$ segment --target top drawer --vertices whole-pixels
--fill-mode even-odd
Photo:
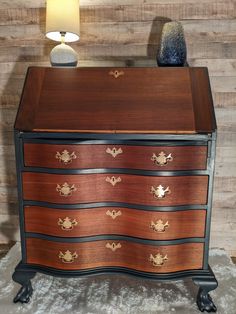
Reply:
[[[62,144],[58,145],[54,144],[44,144],[24,143],[24,162],[25,166],[34,167],[45,167],[50,168],[73,169],[96,168],[127,168],[131,169],[156,170],[202,170],[206,169],[207,153],[207,146],[142,146],[107,144],[80,144],[74,145]]]

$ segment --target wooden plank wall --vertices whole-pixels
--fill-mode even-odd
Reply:
[[[72,46],[79,52],[80,66],[156,66],[155,57],[160,37],[161,28],[166,21],[175,20],[181,21],[184,27],[188,51],[188,61],[191,66],[207,66],[209,70],[219,131],[218,136],[214,205],[212,224],[211,246],[223,247],[232,255],[236,256],[236,18],[236,2],[232,0],[185,0],[81,0],[81,40]],[[0,0],[0,135],[0,243],[7,242],[13,239],[19,239],[18,228],[16,181],[15,173],[13,139],[12,129],[27,67],[31,65],[48,65],[49,53],[54,43],[45,38],[45,0],[24,0]]]

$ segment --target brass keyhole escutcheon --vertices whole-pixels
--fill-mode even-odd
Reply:
[[[106,243],[106,248],[113,250],[111,251],[114,252],[118,249],[122,247],[120,243],[117,243],[117,244],[113,242],[114,243]]]
[[[113,147],[111,150],[111,148],[107,148],[106,151],[107,154],[109,154],[114,158],[118,156],[118,155],[123,153],[122,149],[120,148],[116,149],[118,148]]]
[[[110,183],[113,187],[114,186],[118,183],[122,181],[120,177],[117,177],[117,178],[114,176],[110,177],[106,177],[106,182]]]
[[[113,220],[117,218],[117,217],[122,215],[122,213],[119,209],[119,211],[114,210],[110,211],[111,210],[107,210],[106,215],[111,217]]]
[[[119,78],[119,77],[124,75],[124,71],[120,70],[122,71],[116,70],[112,71],[110,71],[109,74],[110,75],[114,77],[115,79]]]

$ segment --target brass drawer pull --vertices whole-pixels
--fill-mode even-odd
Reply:
[[[122,213],[119,209],[119,211],[111,210],[113,211],[107,210],[106,215],[111,217],[113,220],[117,218],[117,217],[122,215]]]
[[[155,255],[155,258],[151,253],[150,256],[149,261],[153,263],[151,264],[156,267],[162,266],[164,263],[164,262],[168,260],[168,259],[167,255],[163,256],[159,253]]]
[[[168,164],[168,162],[169,162],[173,161],[173,157],[172,157],[171,153],[167,155],[166,154],[166,153],[162,151],[162,153],[161,151],[158,155],[158,157],[154,152],[152,157],[151,158],[151,159],[154,163],[155,164],[159,166],[164,166]]]
[[[66,150],[63,150],[61,153],[59,152],[56,153],[55,158],[58,159],[58,160],[66,165],[71,163],[73,160],[74,159],[78,158],[77,157],[75,153],[75,152],[70,153]]]
[[[118,249],[122,247],[120,243],[117,243],[117,244],[113,242],[112,244],[108,243],[106,243],[106,248],[110,249],[114,252]]]
[[[116,79],[121,76],[125,74],[123,73],[125,72],[116,70],[114,71],[110,71],[109,74],[110,75],[114,77]]]
[[[60,195],[64,197],[67,197],[72,195],[72,192],[76,191],[77,189],[73,183],[71,186],[66,182],[61,186],[58,184],[57,183],[56,191],[59,192]]]
[[[161,185],[157,186],[156,189],[153,185],[151,188],[150,194],[151,192],[155,198],[161,199],[165,197],[167,195],[165,194],[170,194],[171,192],[169,188],[169,186],[166,188],[165,188]]]
[[[119,177],[117,178],[113,176],[110,178],[111,177],[106,177],[106,182],[110,183],[113,187],[114,186],[118,183],[121,182],[121,178]]]
[[[150,228],[159,233],[162,233],[166,231],[166,228],[170,227],[169,226],[168,220],[164,225],[164,222],[160,219],[161,220],[157,220],[156,222],[151,221]]]
[[[78,259],[78,255],[75,251],[73,254],[68,250],[64,253],[63,254],[60,250],[58,257],[60,258],[58,259],[61,259],[63,263],[72,263],[74,262],[77,257]]]
[[[114,146],[111,150],[111,148],[107,148],[106,151],[106,153],[111,155],[111,156],[115,158],[117,156],[120,154],[124,153],[123,152],[121,148],[116,149]]]
[[[58,221],[58,225],[61,226],[61,229],[67,231],[69,231],[73,229],[74,227],[74,226],[78,225],[78,221],[77,223],[76,219],[72,220],[68,217],[67,217],[63,219],[59,218]]]

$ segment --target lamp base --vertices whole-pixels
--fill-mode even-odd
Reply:
[[[53,48],[50,54],[50,61],[52,66],[63,67],[76,67],[78,62],[78,56],[74,49],[64,43],[61,43]]]

